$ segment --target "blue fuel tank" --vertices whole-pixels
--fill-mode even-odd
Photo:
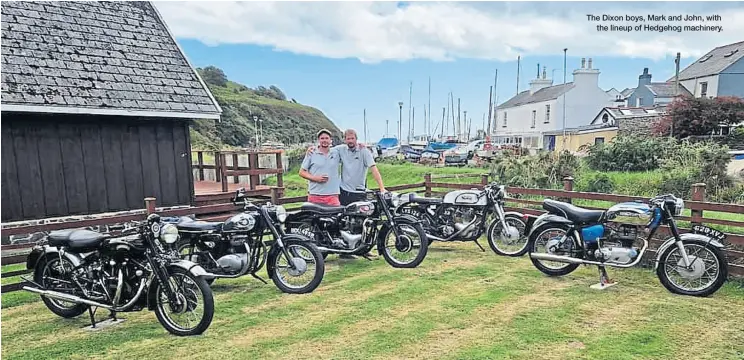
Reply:
[[[591,226],[581,229],[581,235],[585,243],[596,243],[599,238],[603,237],[605,229],[603,225],[599,224]]]

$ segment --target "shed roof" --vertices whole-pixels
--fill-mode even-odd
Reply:
[[[657,82],[644,85],[656,96],[662,98],[675,97],[675,84],[668,82]],[[679,95],[693,96],[685,87],[680,84],[679,89]]]
[[[14,111],[163,117],[219,119],[221,109],[207,87],[190,64],[161,17],[151,2],[47,2],[3,1],[1,6],[2,26],[2,94],[3,111]]]

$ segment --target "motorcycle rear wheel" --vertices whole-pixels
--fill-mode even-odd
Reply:
[[[188,260],[198,264],[204,267],[206,265],[200,262],[201,257],[197,255],[192,255],[192,258],[189,258],[188,251],[190,251],[191,246],[190,242],[182,242],[177,245],[177,251],[181,259]],[[211,286],[217,278],[205,278],[206,283]],[[194,245],[196,251],[200,251],[197,245]]]
[[[62,257],[62,261],[60,264],[60,257],[55,254],[51,255],[46,255],[39,263],[34,272],[34,282],[45,287],[49,286],[45,280],[47,270],[51,270],[52,266],[58,263],[67,271],[75,267],[67,258]],[[71,318],[76,317],[84,313],[88,308],[88,306],[84,304],[72,304],[69,306],[65,306],[61,300],[52,299],[44,296],[40,296],[45,305],[50,311],[59,316],[65,318]]]
[[[529,239],[527,248],[530,254],[533,253],[538,253],[537,249],[537,240],[541,238],[543,234],[547,233],[548,231],[555,230],[563,233],[564,234],[569,230],[567,225],[555,223],[547,223],[535,229]],[[563,267],[553,267],[544,265],[542,260],[540,260],[530,257],[530,260],[537,269],[547,275],[552,276],[563,276],[569,274],[574,271],[579,267],[579,264],[565,263],[561,263]],[[569,241],[573,241],[573,246],[577,246],[577,239],[574,239],[573,235],[568,235]]]

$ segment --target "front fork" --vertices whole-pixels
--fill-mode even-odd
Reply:
[[[682,256],[682,258],[686,268],[689,269],[691,266],[691,262],[689,258],[685,248],[683,242],[680,237],[678,229],[674,220],[669,222],[669,226],[673,235],[675,239],[676,244]]]

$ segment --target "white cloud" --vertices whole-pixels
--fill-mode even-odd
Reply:
[[[575,56],[617,56],[647,58],[655,60],[681,52],[683,57],[699,57],[714,47],[744,40],[744,7],[739,3],[632,3],[515,3],[413,2],[399,8],[395,2],[157,2],[157,6],[176,37],[200,40],[207,45],[230,44],[250,44],[268,46],[280,51],[334,58],[357,58],[366,64],[389,60],[429,59],[442,61],[463,58],[509,61],[520,55],[560,55],[565,46]],[[693,14],[706,15],[719,14],[724,18],[719,22],[705,22],[704,25],[720,25],[724,29],[721,33],[709,32],[597,32],[595,23],[587,21],[587,13],[621,15],[684,15]],[[668,23],[683,26],[692,23]]]

